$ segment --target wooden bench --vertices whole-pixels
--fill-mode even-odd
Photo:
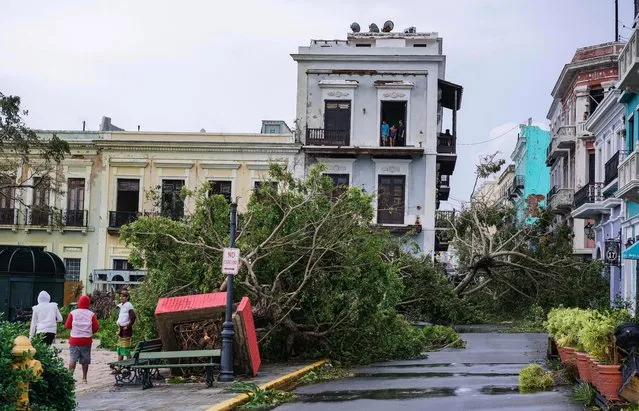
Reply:
[[[138,384],[142,383],[142,376],[138,373],[136,369],[132,369],[133,365],[147,364],[148,361],[139,359],[140,353],[159,352],[162,350],[162,343],[160,339],[154,339],[152,340],[146,340],[138,342],[129,359],[109,363],[109,367],[114,371],[115,381],[115,385],[119,386],[127,384]],[[153,373],[154,378],[159,375],[159,371]]]
[[[167,351],[157,352],[141,352],[139,356],[139,363],[131,366],[132,369],[139,370],[142,374],[142,388],[144,389],[153,387],[152,380],[152,371],[156,369],[165,368],[169,369],[174,368],[186,368],[205,367],[206,386],[211,387],[213,383],[213,368],[219,366],[220,358],[220,349],[214,349],[212,350]],[[202,363],[186,362],[182,364],[181,360],[187,360],[197,358],[204,358],[208,358],[208,362]],[[168,363],[165,361],[173,361]]]

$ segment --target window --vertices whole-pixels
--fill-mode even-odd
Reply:
[[[33,182],[33,193],[32,204],[30,212],[29,225],[49,225],[52,223],[49,218],[51,214],[49,208],[50,177],[44,176],[42,177],[34,177]]]
[[[84,215],[85,183],[85,178],[68,178],[67,191],[68,189],[67,198],[66,225],[69,226],[85,226]]]
[[[413,44],[413,47],[420,47],[424,48],[428,46],[427,44]]]
[[[357,47],[372,47],[372,44],[368,43],[369,44],[364,43],[360,43],[355,45]]]
[[[162,180],[161,211],[162,216],[168,217],[174,219],[181,219],[184,215],[184,203],[181,197],[181,190],[184,186],[184,180]]]
[[[348,189],[349,185],[349,174],[328,174],[324,174],[329,177],[333,182],[334,188],[331,194],[331,198],[335,199],[339,197]]]
[[[66,271],[65,280],[68,281],[80,281],[81,258],[65,258],[64,261]]]
[[[351,114],[351,101],[325,101],[324,126],[324,140],[328,143],[340,145],[350,145]]]
[[[117,179],[117,184],[116,211],[132,212],[138,213],[139,197],[139,179]]]
[[[405,196],[405,183],[406,177],[403,175],[380,175],[378,178],[378,198],[377,221],[380,224],[404,224]]]
[[[380,126],[380,146],[406,146],[406,121],[407,101],[381,101],[381,119],[382,123]]]
[[[15,190],[14,186],[15,182],[15,177],[6,176],[0,180],[0,224],[5,225],[10,225],[15,224]]]
[[[277,182],[269,181],[255,181],[254,185],[254,189],[257,190],[259,190],[263,188],[264,187],[269,186],[277,190],[278,186],[278,184]]]
[[[270,134],[277,134],[281,133],[281,129],[280,125],[266,125],[265,128],[265,133]]]
[[[214,194],[223,195],[227,200],[230,204],[232,201],[231,195],[232,191],[232,181],[223,181],[213,180],[210,181],[211,189],[210,194]]]
[[[135,268],[127,259],[113,259],[113,269],[116,270],[132,271],[136,269]]]

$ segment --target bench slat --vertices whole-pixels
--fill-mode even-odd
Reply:
[[[139,356],[139,360],[146,359],[176,359],[185,358],[208,357],[220,357],[222,352],[218,349],[215,350],[199,350],[177,351],[146,352],[141,352]]]
[[[203,363],[199,364],[164,364],[142,365],[135,365],[130,368],[137,369],[146,369],[169,368],[183,368],[206,367],[219,367],[219,363]]]

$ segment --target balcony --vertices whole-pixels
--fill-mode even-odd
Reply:
[[[350,130],[326,130],[322,128],[306,128],[306,145],[317,146],[348,146],[350,138]]]
[[[625,158],[626,159],[621,160],[618,169],[618,188],[616,196],[625,200],[635,201],[639,201],[639,153],[636,149]]]
[[[637,38],[637,30],[633,30],[632,35],[618,57],[618,62],[619,82],[617,87],[622,90],[626,90],[635,91],[639,90],[639,42]]]
[[[574,188],[558,188],[557,186],[553,186],[553,188],[549,192],[547,196],[551,209],[555,212],[559,214],[564,214],[569,212],[573,207]]]
[[[0,209],[0,225],[17,225],[17,220],[18,210],[14,208],[8,208],[6,209]]]
[[[434,252],[444,252],[448,251],[449,245],[452,240],[452,236],[450,232],[445,230],[437,230],[435,233],[435,243]]]
[[[558,158],[569,155],[569,149],[564,148],[562,149],[559,148],[559,140],[558,136],[551,139],[551,140],[546,152],[547,154],[546,161],[546,165],[551,166]]]
[[[37,208],[32,208],[27,210],[26,215],[26,225],[31,226],[50,227],[54,225],[56,218],[56,216],[53,209],[48,207]]]
[[[604,170],[605,170],[604,177],[605,175],[604,182],[604,186],[607,186],[617,179],[618,175],[618,168],[620,160],[620,157],[623,158],[625,157],[625,152],[617,151],[605,164]]]
[[[570,214],[575,218],[589,219],[598,217],[603,214],[610,214],[612,208],[621,205],[622,201],[614,197],[608,198],[604,195],[604,183],[595,183],[584,186],[574,194],[574,200],[575,210]]]
[[[147,270],[126,270],[104,269],[94,269],[92,274],[91,281],[96,284],[111,285],[111,286],[135,284],[139,284],[144,279],[147,274]]]
[[[66,210],[62,212],[62,225],[66,227],[87,227],[88,223],[88,210]]]
[[[455,216],[455,211],[436,210],[435,217],[435,228],[437,229],[446,230],[452,227],[452,223],[454,222]]]
[[[594,136],[591,132],[587,130],[586,125],[586,121],[581,122],[577,123],[576,130],[577,136],[582,137],[594,137]]]
[[[450,192],[449,178],[451,178],[447,175],[442,175],[439,179],[437,183],[437,199],[443,201],[444,201],[448,200]]]
[[[602,183],[595,183],[586,185],[577,191],[574,195],[574,205],[576,209],[587,203],[601,202],[604,198],[602,193],[603,185]]]
[[[439,173],[447,175],[452,175],[455,168],[457,155],[456,154],[456,137],[450,134],[447,129],[447,133],[439,133],[437,140],[437,162],[439,166]]]
[[[117,233],[122,226],[133,222],[137,220],[140,215],[140,213],[136,211],[135,212],[127,211],[109,211],[109,215],[108,230],[111,233]]]

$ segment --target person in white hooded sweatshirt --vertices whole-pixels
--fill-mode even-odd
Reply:
[[[36,334],[43,334],[45,343],[48,345],[52,344],[55,338],[57,330],[57,322],[62,322],[63,318],[59,310],[57,303],[50,302],[51,298],[49,294],[45,291],[40,291],[38,298],[38,305],[33,307],[30,330],[30,340]]]

